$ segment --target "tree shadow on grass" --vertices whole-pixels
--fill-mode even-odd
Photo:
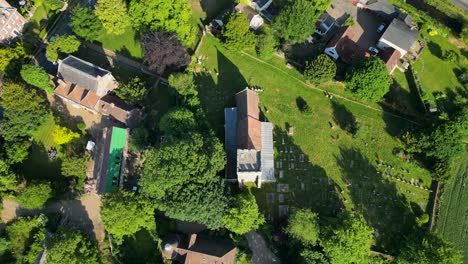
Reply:
[[[119,254],[118,258],[124,263],[133,263],[137,264],[152,263],[162,263],[162,256],[158,247],[159,244],[152,237],[146,229],[142,229],[133,236],[127,236],[124,240],[123,244],[119,248]]]
[[[347,184],[355,210],[362,214],[370,226],[374,228],[375,233],[376,248],[384,252],[395,253],[401,248],[404,237],[416,231],[415,217],[405,196],[398,194],[396,184],[385,179],[364,155],[358,149],[342,147],[339,155],[335,156],[337,163],[341,170],[344,180]]]
[[[235,94],[247,87],[247,82],[236,65],[231,62],[221,51],[217,50],[217,71],[212,69],[207,69],[208,72],[195,73],[194,77],[202,107],[209,121],[211,126],[222,140],[224,139],[224,108],[235,106]],[[217,76],[217,83],[214,78],[213,75]]]
[[[49,160],[48,152],[42,144],[33,141],[30,151],[29,156],[24,162],[19,165],[19,171],[22,176],[29,182],[33,181],[46,182],[50,182],[50,185],[53,191],[53,196],[52,200],[58,199],[65,194],[68,190],[68,178],[61,176],[61,161],[57,159],[53,160]]]
[[[440,46],[436,43],[431,41],[427,43],[427,46],[432,55],[433,55],[439,58],[440,60],[442,57],[442,50]]]
[[[310,112],[310,108],[307,102],[305,101],[303,97],[300,96],[296,98],[296,105],[300,112],[303,113],[308,113]]]
[[[353,136],[357,133],[359,129],[359,125],[355,117],[352,112],[347,109],[344,105],[340,104],[333,100],[331,100],[332,107],[333,111],[333,118],[335,123],[337,123],[340,128],[348,133]]]

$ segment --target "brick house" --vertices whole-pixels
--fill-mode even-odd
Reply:
[[[12,40],[21,35],[23,28],[27,21],[17,10],[17,9],[11,6],[4,0],[0,0],[0,44],[9,44],[11,40]]]

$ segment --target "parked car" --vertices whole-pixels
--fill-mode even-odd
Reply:
[[[380,51],[376,48],[371,46],[368,48],[368,51],[373,55],[377,55],[379,52]]]
[[[383,22],[382,25],[381,23],[377,29],[377,33],[382,33],[384,30],[386,26],[385,22],[384,24]]]

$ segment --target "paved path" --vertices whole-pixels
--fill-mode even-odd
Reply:
[[[245,235],[246,239],[248,240],[248,244],[250,248],[253,253],[251,261],[252,264],[271,264],[280,263],[279,259],[274,255],[268,247],[263,237],[255,231],[251,231]]]
[[[242,54],[247,56],[259,62],[267,65],[285,74],[301,83],[306,86],[312,89],[322,92],[326,92],[334,97],[353,103],[361,106],[365,107],[374,111],[380,112],[394,117],[400,119],[410,122],[416,125],[420,126],[421,124],[417,122],[402,116],[368,105],[354,100],[340,95],[336,94],[330,92],[316,87],[316,86],[309,84],[306,83],[302,80],[298,78],[291,75],[285,71],[258,58],[247,53],[243,51],[241,51]]]

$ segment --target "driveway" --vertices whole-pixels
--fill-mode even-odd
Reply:
[[[274,255],[268,247],[263,237],[255,231],[251,231],[245,235],[246,239],[248,240],[248,244],[250,248],[253,253],[251,263],[254,264],[269,264],[280,263],[279,259]]]

